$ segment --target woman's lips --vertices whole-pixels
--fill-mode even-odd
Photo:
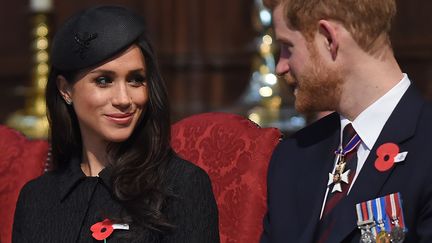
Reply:
[[[105,115],[108,120],[116,124],[121,125],[128,125],[132,121],[134,113],[114,113],[112,114],[107,114]]]

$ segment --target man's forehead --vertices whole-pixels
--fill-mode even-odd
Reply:
[[[281,5],[279,5],[274,9],[273,14],[273,20],[275,27],[284,26],[288,25],[287,24],[287,21],[284,15],[283,10],[283,6]]]
[[[276,37],[278,39],[280,38],[282,33],[289,34],[293,34],[297,31],[292,28],[289,24],[289,20],[286,17],[284,13],[284,9],[282,5],[279,5],[274,9],[273,14],[273,20]]]
[[[263,0],[263,2],[264,6],[270,9],[273,9],[277,7],[275,6],[278,6],[282,0]]]

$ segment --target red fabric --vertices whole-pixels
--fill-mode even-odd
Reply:
[[[20,133],[10,128],[0,125],[0,238],[2,243],[7,243],[11,242],[11,237],[14,213],[17,199],[20,191],[24,184],[30,180],[37,177],[43,173],[48,151],[48,142],[40,140],[29,140]]]
[[[172,126],[172,147],[179,155],[203,168],[210,176],[219,211],[219,223],[221,243],[245,243],[258,242],[262,231],[262,222],[266,209],[266,176],[270,157],[281,136],[281,132],[275,128],[261,128],[249,120],[238,115],[225,113],[204,113],[187,118],[178,122]]]

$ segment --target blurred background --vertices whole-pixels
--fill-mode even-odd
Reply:
[[[283,81],[279,81],[273,74],[275,62],[277,58],[277,47],[272,38],[271,15],[262,5],[261,0],[101,0],[24,0],[14,1],[0,0],[0,88],[0,123],[16,127],[32,137],[42,137],[47,135],[43,131],[47,121],[42,118],[44,114],[43,91],[49,60],[47,53],[52,35],[56,29],[67,17],[84,8],[100,4],[112,4],[123,5],[140,13],[146,18],[148,31],[157,52],[163,76],[167,84],[170,97],[173,122],[193,114],[211,111],[220,111],[236,113],[248,117],[260,125],[278,127],[286,133],[290,133],[300,128],[313,118],[314,114],[303,116],[296,114],[292,107],[293,101],[292,95]],[[432,0],[398,0],[398,13],[392,33],[392,41],[396,55],[403,69],[419,88],[426,98],[432,99]]]

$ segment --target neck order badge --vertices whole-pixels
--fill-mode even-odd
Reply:
[[[360,144],[361,140],[358,134],[355,134],[345,146],[346,147],[342,147],[335,151],[335,154],[339,155],[337,160],[338,160],[334,173],[329,173],[329,178],[328,183],[329,187],[332,183],[333,184],[333,188],[331,192],[336,192],[334,191],[342,192],[341,182],[343,182],[347,184],[349,184],[349,174],[351,170],[349,169],[345,171],[346,163],[346,156],[351,152],[356,149],[356,147]]]

